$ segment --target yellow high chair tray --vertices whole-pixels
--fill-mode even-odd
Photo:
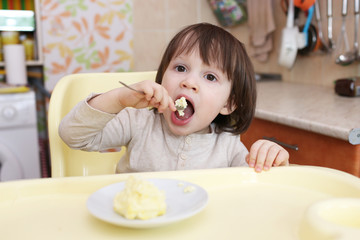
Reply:
[[[148,72],[133,72],[111,73],[91,73],[73,74],[63,77],[56,85],[53,91],[50,99],[48,115],[48,123],[51,160],[51,171],[52,177],[77,176],[93,175],[108,174],[115,173],[116,165],[120,159],[125,150],[124,148],[121,152],[109,152],[105,153],[91,152],[86,152],[79,150],[70,149],[61,139],[58,134],[58,129],[61,119],[79,102],[92,93],[102,93],[118,87],[124,87],[118,82],[121,81],[130,84],[145,80],[155,80],[156,71],[150,71]]]
[[[271,168],[269,172],[256,173],[252,168],[232,168],[127,174],[116,174],[97,176],[54,178],[6,182],[0,183],[0,213],[1,239],[97,239],[152,239],[156,240],[215,239],[295,240],[350,239],[360,239],[360,179],[347,173],[325,168],[301,166]],[[131,174],[147,179],[173,179],[180,182],[190,182],[203,188],[208,193],[208,203],[202,211],[191,217],[172,224],[146,229],[125,228],[100,220],[92,215],[87,207],[87,202],[91,195],[100,189],[127,180]],[[112,201],[100,203],[107,205],[111,208]]]

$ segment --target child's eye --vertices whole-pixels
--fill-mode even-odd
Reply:
[[[212,74],[206,74],[205,77],[207,80],[212,81],[216,81],[217,80],[215,76]]]
[[[176,66],[175,69],[179,72],[186,72],[186,68],[185,67],[180,65],[181,66]]]

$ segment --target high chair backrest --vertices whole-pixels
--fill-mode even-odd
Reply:
[[[115,173],[117,163],[126,149],[123,149],[119,152],[108,152],[104,153],[92,152],[87,152],[79,150],[75,150],[68,147],[59,136],[58,131],[59,125],[62,118],[79,102],[87,97],[91,93],[102,93],[114,88],[121,87],[120,81],[130,84],[145,80],[155,80],[156,71],[151,71],[147,72],[135,72],[113,73],[85,73],[68,75],[62,78],[56,85],[51,95],[48,112],[48,126],[51,161],[51,171],[52,177],[79,176],[107,174],[111,174]]]

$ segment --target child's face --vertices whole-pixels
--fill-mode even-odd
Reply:
[[[181,117],[177,111],[173,112],[169,109],[164,112],[164,117],[172,133],[178,135],[186,135],[197,132],[209,132],[209,126],[216,116],[220,113],[224,115],[232,113],[228,107],[228,100],[231,88],[231,83],[228,79],[226,74],[224,73],[214,65],[207,65],[202,61],[198,52],[196,51],[188,54],[182,54],[172,60],[166,70],[162,80],[162,84],[167,90],[170,96],[175,100],[181,97],[185,97],[189,106],[184,111],[185,115]]]

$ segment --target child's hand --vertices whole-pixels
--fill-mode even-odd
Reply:
[[[260,172],[263,170],[269,170],[273,166],[282,166],[289,165],[289,154],[284,148],[277,144],[271,141],[267,140],[258,140],[251,146],[250,151],[246,158],[246,160],[250,167],[254,167],[256,172]]]
[[[177,110],[174,105],[174,101],[172,99],[168,94],[167,90],[161,85],[149,80],[150,81],[145,81],[132,85],[132,87],[138,90],[143,92],[144,94],[134,92],[130,90],[124,88],[121,90],[126,91],[125,95],[124,92],[120,94],[120,98],[119,100],[121,105],[125,107],[143,108],[148,107],[153,107],[157,108],[159,112],[163,112],[165,109],[169,108],[173,111]]]
[[[89,105],[96,109],[106,112],[115,114],[119,112],[123,109],[127,107],[140,108],[153,107],[157,108],[159,112],[163,112],[164,110],[168,108],[173,111],[176,111],[175,105],[173,100],[168,94],[167,90],[161,85],[151,80],[147,80],[131,85],[131,87],[144,93],[140,93],[132,90],[125,87],[120,87],[99,95],[95,97],[88,101]]]

